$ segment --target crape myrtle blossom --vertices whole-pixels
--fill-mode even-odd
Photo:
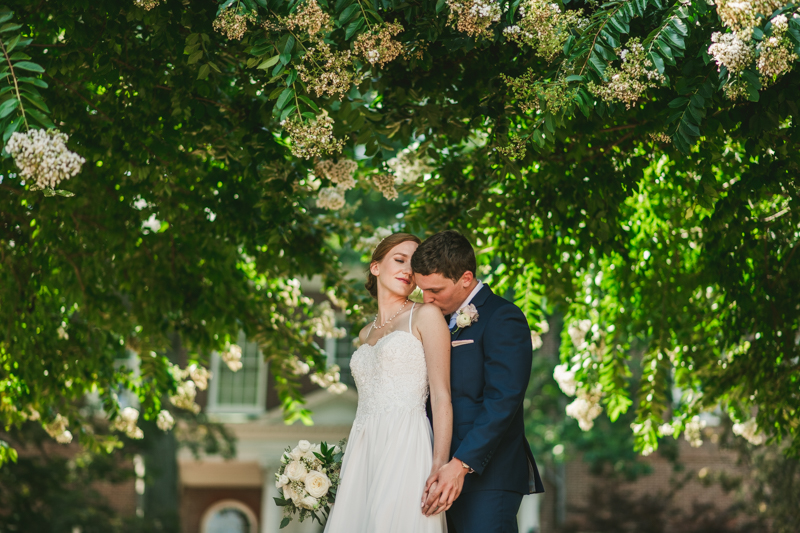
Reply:
[[[200,413],[200,406],[194,402],[196,396],[197,390],[195,383],[190,380],[180,382],[177,387],[176,394],[170,396],[171,403],[177,407],[183,409],[196,413]]]
[[[395,186],[395,178],[390,174],[378,174],[373,177],[373,182],[375,186],[383,195],[387,200],[394,200],[398,198],[398,192]]]
[[[553,376],[563,393],[569,396],[575,396],[578,384],[577,384],[575,371],[569,369],[566,364],[561,364],[554,368]]]
[[[330,365],[326,372],[317,372],[310,375],[310,380],[319,386],[328,390],[328,392],[335,394],[340,394],[347,390],[347,386],[340,381],[340,369],[338,365]]]
[[[742,423],[735,423],[732,428],[732,432],[736,435],[740,436],[747,440],[750,443],[754,445],[761,445],[767,440],[764,434],[760,432],[755,418],[752,418]]]
[[[338,186],[336,187],[328,187],[320,189],[318,195],[316,202],[317,207],[332,210],[338,210],[345,206],[346,203],[344,189]]]
[[[503,12],[500,7],[500,3],[492,0],[447,0],[447,4],[450,9],[450,14],[447,22],[459,31],[466,34],[471,37],[484,37],[488,38],[492,36],[491,26],[499,21]]]
[[[16,132],[11,135],[4,149],[14,158],[15,163],[20,170],[20,175],[33,181],[37,189],[55,188],[63,181],[79,173],[84,162],[84,158],[69,150],[66,145],[68,139],[67,135],[56,130],[32,129],[24,133]]]
[[[161,0],[134,0],[134,6],[142,8],[146,10],[150,10],[157,6],[161,3]]]
[[[357,244],[357,249],[363,253],[367,253],[371,254],[381,241],[390,235],[395,234],[395,229],[388,227],[378,227],[370,234],[360,237]]]
[[[175,423],[174,419],[169,411],[165,410],[161,410],[157,417],[156,424],[159,429],[163,431],[168,431],[173,428]]]
[[[664,82],[665,78],[655,69],[653,63],[647,56],[644,48],[638,38],[633,38],[628,41],[628,48],[618,52],[622,62],[620,69],[610,66],[606,70],[605,75],[608,80],[599,85],[592,82],[587,87],[590,92],[609,102],[622,102],[628,110],[637,102],[648,89],[653,88]]]
[[[794,62],[798,60],[798,56],[794,51],[794,45],[787,35],[788,25],[788,18],[782,14],[771,19],[771,35],[759,43],[757,47],[758,58],[756,64],[758,70],[762,77],[762,85],[768,85],[775,82],[778,78],[792,70]]]
[[[125,433],[130,439],[141,439],[144,437],[143,432],[137,425],[139,415],[139,411],[132,407],[125,407],[119,414],[113,423],[113,428],[118,431]]]
[[[59,443],[63,444],[67,444],[71,442],[73,438],[71,432],[67,430],[69,423],[68,419],[64,417],[60,414],[56,414],[56,416],[52,422],[43,426],[46,432]]]
[[[213,29],[224,35],[230,40],[241,40],[247,30],[247,22],[256,23],[256,17],[254,12],[246,12],[243,14],[230,7],[223,10],[215,20],[212,25]]]
[[[372,65],[376,65],[380,67],[393,60],[404,51],[402,44],[394,39],[397,35],[403,31],[403,26],[397,22],[392,23],[386,23],[375,26],[370,30],[359,35],[354,43],[353,48],[356,54],[362,57]]]
[[[696,415],[684,425],[684,437],[687,442],[689,442],[692,447],[699,447],[703,445],[702,431],[706,426],[706,422],[702,420]]]
[[[729,28],[736,31],[743,30],[748,39],[753,29],[757,24],[757,19],[758,15],[762,15],[769,16],[777,9],[788,3],[783,0],[716,0],[716,9],[719,16],[724,25]]]
[[[297,114],[284,120],[281,124],[291,140],[291,151],[297,158],[312,159],[321,155],[340,152],[344,145],[343,141],[336,139],[333,134],[333,119],[327,115],[327,111],[323,110],[321,114],[317,116],[315,120],[307,121],[301,116]]]
[[[226,364],[231,371],[235,372],[242,368],[242,364],[241,360],[242,356],[242,351],[241,347],[235,344],[231,344],[227,350],[220,354],[221,358]]]
[[[416,182],[419,178],[432,173],[434,169],[428,158],[424,158],[424,153],[421,154],[416,151],[417,146],[413,146],[400,151],[397,156],[387,161],[387,164],[394,174],[397,182],[402,183],[407,183]]]
[[[727,68],[730,73],[735,75],[744,70],[753,60],[755,56],[754,48],[749,39],[743,40],[737,32],[727,33],[714,32],[711,37],[712,43],[708,48],[708,52],[714,59],[719,69],[723,66]]]
[[[530,46],[532,52],[548,61],[552,61],[562,52],[564,44],[569,36],[571,27],[580,27],[584,24],[582,16],[582,10],[571,10],[563,11],[559,5],[550,1],[542,0],[524,0],[520,6],[518,12],[520,18],[516,24],[505,28],[502,33],[509,39],[520,45]]]
[[[581,430],[588,431],[593,427],[594,421],[602,412],[602,408],[599,404],[602,394],[599,384],[589,390],[582,389],[577,391],[577,398],[570,404],[566,408],[566,414],[578,421]]]

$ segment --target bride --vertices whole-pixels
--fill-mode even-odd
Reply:
[[[433,516],[424,516],[420,504],[427,479],[448,462],[452,428],[452,409],[450,393],[450,334],[441,310],[431,304],[415,304],[407,298],[416,287],[410,259],[421,241],[412,234],[396,233],[381,241],[372,254],[366,287],[378,301],[378,312],[373,322],[362,330],[359,337],[362,344],[351,357],[351,369],[359,395],[357,413],[350,433],[341,471],[341,483],[324,533],[442,533],[446,531],[444,508],[439,508]],[[426,415],[425,404],[430,393],[434,432]]]

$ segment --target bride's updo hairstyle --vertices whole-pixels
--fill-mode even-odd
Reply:
[[[421,245],[421,240],[414,235],[407,233],[395,233],[386,237],[378,244],[373,252],[369,266],[376,262],[382,261],[387,254],[397,245],[407,241],[411,241]],[[369,291],[373,298],[377,298],[377,277],[371,273],[368,266],[367,273],[367,280],[364,287]]]

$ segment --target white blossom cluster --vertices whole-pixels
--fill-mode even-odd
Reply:
[[[578,421],[580,429],[587,432],[593,427],[594,421],[602,412],[602,408],[599,403],[602,395],[599,384],[589,391],[580,389],[577,393],[577,398],[570,404],[566,408],[566,414]]]
[[[161,0],[134,0],[134,6],[142,8],[146,10],[150,10],[157,6],[161,3]]]
[[[506,27],[503,32],[506,37],[520,45],[525,45],[530,47],[533,53],[549,61],[555,59],[563,50],[563,46],[570,34],[570,28],[579,28],[583,23],[582,10],[569,10],[564,13],[558,4],[545,0],[524,0],[517,11],[520,17],[517,24]]]
[[[607,101],[618,101],[624,103],[627,109],[631,108],[647,90],[663,83],[665,79],[654,67],[652,61],[648,58],[644,48],[637,38],[633,38],[627,43],[629,48],[619,51],[622,62],[620,69],[608,67],[605,74],[608,80],[600,85],[589,83],[588,90]]]
[[[491,26],[499,21],[503,13],[499,2],[495,2],[491,0],[447,0],[447,4],[451,12],[448,21],[450,24],[456,27],[458,31],[465,33],[471,37],[492,37]]]
[[[38,189],[54,188],[63,181],[78,174],[85,159],[67,148],[66,143],[68,139],[67,135],[56,130],[33,129],[23,133],[16,132],[12,134],[7,143],[5,149],[13,158],[20,171],[20,175],[33,181]]]
[[[320,189],[316,202],[317,207],[332,210],[338,210],[345,206],[346,202],[345,197],[345,190],[341,187],[328,187]]]
[[[708,49],[708,53],[713,57],[719,68],[725,66],[731,74],[737,74],[745,69],[753,60],[755,56],[755,51],[753,46],[749,39],[743,40],[737,32],[726,33],[714,32],[711,37],[712,43]]]
[[[586,347],[587,344],[585,336],[590,330],[592,326],[592,322],[588,319],[584,319],[573,323],[568,328],[568,333],[574,347],[579,350]]]
[[[226,364],[231,371],[235,372],[241,369],[243,365],[241,361],[242,355],[242,348],[234,343],[227,348],[229,349],[221,354],[221,358]]]
[[[757,24],[757,16],[762,15],[769,16],[777,9],[786,3],[785,0],[716,0],[716,9],[719,16],[725,26],[736,31],[743,31],[743,35],[750,37],[752,30]]]
[[[144,437],[143,432],[137,425],[139,415],[139,411],[132,407],[125,407],[119,414],[113,423],[113,428],[118,431],[125,433],[130,439],[141,439]]]
[[[71,442],[73,438],[71,432],[67,430],[69,423],[68,419],[59,414],[57,414],[54,420],[50,423],[44,426],[46,432],[59,443],[63,444],[67,444]]]
[[[533,330],[531,333],[532,349],[537,350],[542,347],[543,341],[541,336],[549,331],[549,323],[546,321],[540,321],[536,326],[539,331]]]
[[[760,432],[755,418],[752,418],[743,423],[735,423],[732,428],[734,434],[742,437],[752,444],[755,445],[761,445],[767,440],[764,434]]]
[[[566,364],[561,364],[554,368],[553,376],[562,391],[568,396],[575,396],[577,389],[576,373],[572,370],[570,370]]]
[[[174,427],[175,422],[173,417],[169,411],[165,410],[161,410],[157,417],[156,424],[159,429],[163,431],[168,431]]]
[[[323,177],[329,179],[331,182],[345,190],[350,190],[356,185],[354,174],[359,165],[353,160],[343,158],[335,162],[331,160],[321,160],[315,164],[314,170],[317,177]]]
[[[373,177],[373,182],[375,186],[387,200],[394,200],[398,198],[398,192],[395,186],[395,177],[389,174],[378,174]]]
[[[420,157],[415,148],[410,147],[403,150],[394,158],[387,161],[387,164],[394,174],[398,183],[405,183],[416,182],[419,178],[432,173],[434,169],[429,160]]]
[[[296,357],[292,357],[288,359],[288,365],[290,370],[296,375],[307,375],[310,371],[310,365]]]
[[[200,413],[200,407],[195,401],[197,390],[195,383],[190,380],[181,382],[177,387],[177,390],[175,395],[170,396],[171,403],[177,407],[183,409],[196,413]]]
[[[313,318],[312,322],[314,330],[314,334],[319,337],[326,338],[343,338],[346,334],[346,330],[340,327],[336,327],[336,320],[335,313],[329,301],[324,301],[318,305],[318,315]]]
[[[756,65],[766,85],[772,83],[780,76],[787,73],[793,68],[794,62],[798,60],[793,44],[786,34],[788,29],[788,18],[782,14],[775,17],[770,21],[772,25],[771,36],[759,43],[757,47],[758,59]]]
[[[702,446],[703,442],[702,435],[702,431],[706,426],[706,422],[702,420],[695,414],[690,421],[685,424],[684,429],[684,437],[686,441],[690,443],[691,446],[696,448]]]
[[[333,120],[328,114],[325,110],[314,120],[308,122],[298,114],[284,120],[281,125],[288,134],[291,140],[291,152],[298,158],[311,159],[326,154],[341,152],[344,142],[336,138],[333,134]]]
[[[364,253],[372,253],[381,241],[396,232],[392,227],[378,227],[372,234],[360,237],[357,246],[358,250]]]
[[[322,373],[318,372],[310,375],[310,380],[319,386],[328,390],[328,392],[335,394],[341,394],[347,390],[347,386],[340,381],[340,369],[338,365],[331,365],[326,372]]]

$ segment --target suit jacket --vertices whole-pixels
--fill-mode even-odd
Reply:
[[[476,306],[479,314],[478,320],[466,328],[457,329],[451,336],[451,341],[460,341],[459,345],[451,348],[451,391],[454,426],[450,455],[467,463],[475,472],[466,476],[463,492],[490,490],[506,490],[524,494],[545,492],[539,473],[524,433],[523,400],[530,377],[532,362],[532,346],[530,329],[523,313],[516,305],[494,294],[488,286],[484,286],[470,302]]]

